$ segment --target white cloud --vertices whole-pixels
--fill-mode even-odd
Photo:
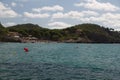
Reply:
[[[116,11],[120,9],[120,8],[108,2],[106,3],[99,2],[96,0],[84,0],[87,2],[83,2],[74,4],[76,6],[80,6],[90,9],[94,10],[98,10],[111,11]]]
[[[88,10],[89,11],[82,11],[81,13],[85,16],[98,16],[100,14],[98,13],[97,12]]]
[[[63,13],[61,12],[56,12],[58,13],[54,13],[52,16],[52,18],[64,18],[65,17]]]
[[[120,14],[116,13],[108,13],[104,14],[100,17],[102,17],[104,21],[102,21],[104,25],[109,25],[115,28],[119,28],[118,27],[120,28]]]
[[[54,29],[62,29],[67,27],[71,27],[73,25],[62,22],[52,22],[48,24],[49,28]]]
[[[119,22],[120,25],[120,14],[116,13],[105,13],[100,16],[98,17],[90,17],[90,20],[95,21],[96,21],[100,22],[98,21],[103,22],[112,22],[110,21],[115,22],[113,21],[118,22]]]
[[[52,18],[74,18],[72,19],[77,18],[83,17],[83,14],[77,11],[71,11],[67,13],[65,13],[59,12],[52,15]]]
[[[101,16],[109,20],[110,19],[111,20],[115,20],[113,19],[117,20],[116,19],[120,20],[120,14],[116,13],[106,13]]]
[[[15,11],[10,8],[5,6],[1,1],[0,3],[0,18],[13,18],[19,16]]]
[[[61,12],[55,13],[52,15],[53,20],[55,18],[68,18],[77,19],[81,18],[85,16],[96,16],[100,15],[96,12],[92,11],[80,11],[82,12],[76,11],[69,11],[71,12],[63,13]]]
[[[8,22],[2,25],[6,26],[5,27],[16,25],[16,23],[12,22]]]
[[[108,27],[115,28],[113,29],[120,28],[120,14],[116,13],[103,13],[105,14],[101,14],[100,16],[93,16],[80,18],[79,20],[83,22],[89,22],[92,23],[90,22],[96,23],[100,23],[105,26]]]
[[[63,13],[61,12],[55,13],[52,15],[52,20],[55,21],[53,19],[57,19],[55,18],[60,19],[60,18],[73,19],[79,21],[82,23],[93,23],[100,24],[106,27],[110,27],[115,29],[120,28],[120,14],[118,13],[109,13],[111,12],[105,13],[99,13],[92,11],[80,11],[82,12],[74,11],[69,11],[71,12]]]
[[[40,8],[33,8],[32,10],[36,12],[47,11],[63,11],[65,9],[61,6],[59,5],[55,5],[53,6],[47,6]]]
[[[24,12],[24,16],[30,18],[48,18],[50,15],[46,13],[43,14],[39,13],[34,13]]]
[[[12,7],[16,7],[14,6],[18,5],[14,2],[12,2],[11,5]]]

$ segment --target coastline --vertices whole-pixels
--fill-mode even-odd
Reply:
[[[85,44],[120,44],[120,42],[73,42],[61,41],[57,41],[45,40],[41,40],[33,41],[27,40],[25,41],[0,41],[0,43],[76,43],[80,44],[78,43]]]

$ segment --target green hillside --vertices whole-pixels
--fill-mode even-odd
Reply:
[[[105,42],[103,43],[110,42],[120,42],[120,33],[116,31],[114,31],[114,30],[110,28],[111,29],[103,27],[102,27],[98,25],[94,24],[79,24],[81,25],[76,25],[72,27],[65,29],[65,30],[69,32],[69,36],[71,33],[71,36],[78,38],[79,37],[83,38],[87,40],[87,39],[91,41],[92,42],[102,43]],[[79,31],[78,33],[76,32]]]
[[[96,24],[81,24],[73,26],[68,28],[62,29],[54,29],[50,30],[52,29],[43,28],[37,25],[28,23],[29,24],[21,24],[13,26],[8,27],[6,30],[8,30],[10,32],[17,32],[23,35],[20,37],[26,37],[30,35],[31,35],[38,38],[40,40],[48,40],[52,41],[67,42],[71,42],[84,43],[82,42],[89,43],[119,43],[120,41],[120,33],[118,31],[114,31],[113,29],[106,28]],[[2,26],[0,27],[4,29],[4,27]],[[1,28],[0,30],[2,30]]]
[[[0,41],[2,41],[5,36],[6,36],[8,32],[6,28],[4,27],[3,26],[0,22]]]

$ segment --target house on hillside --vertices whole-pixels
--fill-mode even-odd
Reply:
[[[17,32],[8,32],[7,36],[4,37],[4,41],[11,42],[21,42],[21,37],[22,35]]]
[[[20,34],[17,32],[9,32],[7,36],[7,39],[13,41],[11,40],[16,41],[25,42],[23,43],[29,42],[33,43],[38,41],[38,38],[34,37],[31,35],[27,36],[29,37],[24,37]]]
[[[34,37],[32,37],[32,35],[27,36],[29,37],[22,37],[22,42],[32,42],[33,43],[38,41],[38,38]]]
[[[17,32],[9,32],[8,35],[8,37],[16,38],[20,38],[20,36],[23,36]]]

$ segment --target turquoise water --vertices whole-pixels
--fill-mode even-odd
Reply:
[[[0,43],[0,80],[119,80],[120,78],[120,44],[83,44],[65,43]],[[29,52],[24,52],[24,47],[28,47],[29,48]]]

